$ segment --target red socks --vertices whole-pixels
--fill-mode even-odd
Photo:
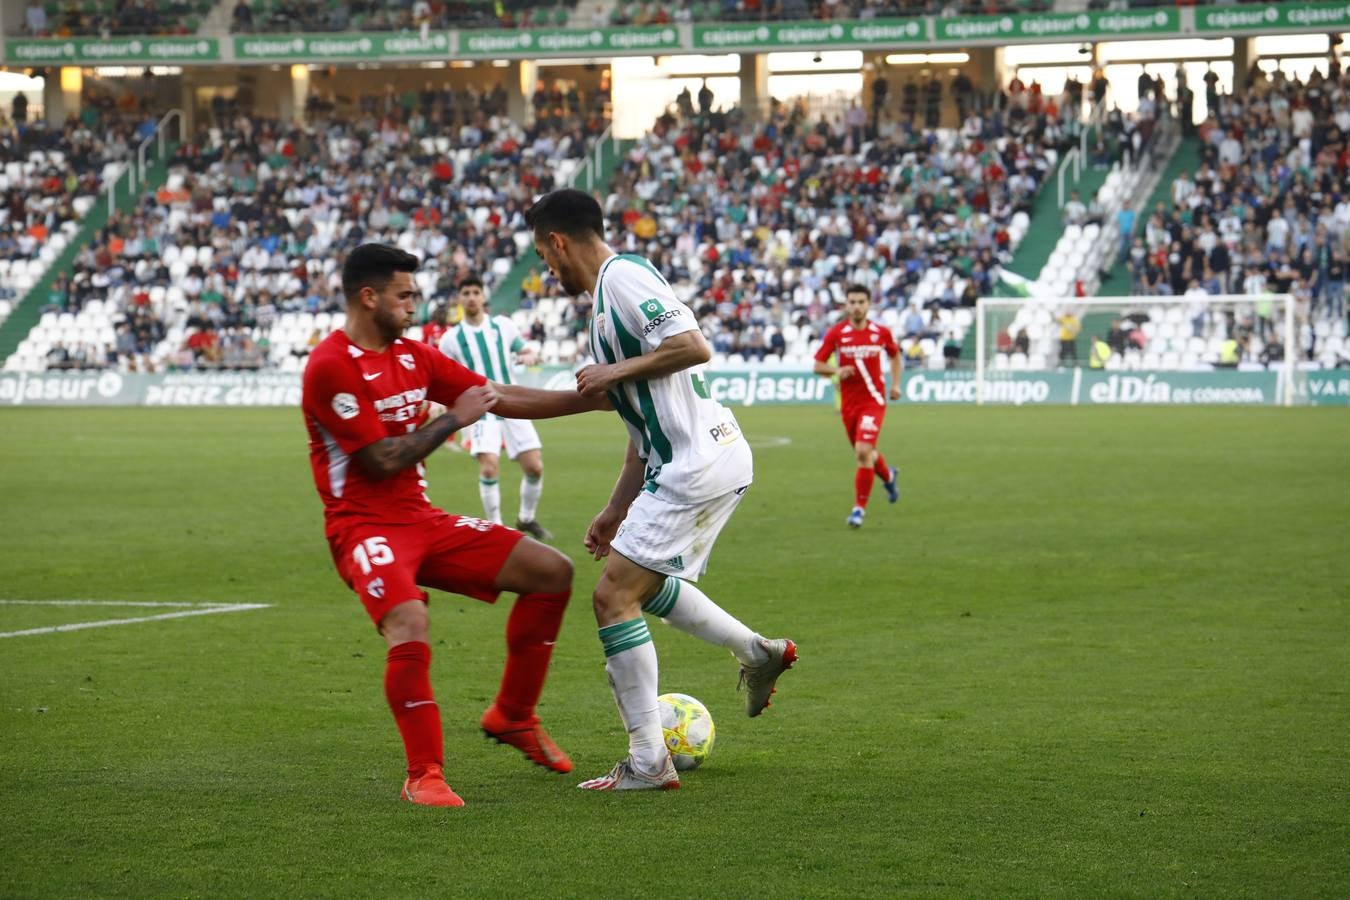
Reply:
[[[866,508],[874,482],[874,476],[884,482],[890,482],[890,469],[885,460],[884,456],[878,452],[875,458],[874,466],[870,468],[859,467],[855,474],[855,507]]]
[[[553,648],[570,595],[568,591],[560,594],[523,594],[516,600],[507,622],[507,658],[500,689],[495,702],[497,709],[510,721],[525,721],[532,717],[546,678]]]
[[[443,766],[443,737],[439,710],[432,691],[429,676],[431,653],[429,645],[418,640],[393,645],[388,652],[384,684],[386,697],[402,737],[408,761],[408,773],[411,778],[419,778],[429,765]]]
[[[570,593],[555,594],[526,594],[518,598],[508,619],[507,630],[508,656],[496,705],[499,711],[512,721],[523,721],[532,717],[545,680],[553,649]],[[429,645],[419,641],[408,641],[388,649],[384,684],[386,697],[404,742],[410,778],[419,778],[430,765],[443,766],[443,736],[439,709],[434,698],[429,676],[431,653]]]
[[[855,507],[866,508],[872,489],[874,481],[874,471],[870,468],[859,467],[855,474]]]
[[[875,460],[875,464],[873,470],[878,478],[885,482],[889,482],[891,477],[890,467],[887,464],[883,455],[878,451]]]

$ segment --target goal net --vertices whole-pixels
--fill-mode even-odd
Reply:
[[[976,402],[1016,402],[1021,395],[1011,386],[1027,380],[1019,372],[1058,372],[1075,404],[1087,385],[1099,394],[1097,384],[1108,384],[1107,390],[1119,390],[1122,382],[1137,395],[1126,402],[1169,402],[1168,396],[1148,397],[1148,390],[1166,392],[1185,378],[1161,378],[1161,373],[1210,373],[1211,378],[1191,380],[1216,392],[1253,379],[1224,379],[1224,372],[1275,373],[1275,387],[1257,402],[1292,403],[1293,367],[1299,335],[1296,329],[1294,297],[1287,294],[1239,295],[1196,295],[1192,296],[980,298],[976,306]],[[1107,379],[1108,373],[1131,373],[1140,377]],[[1216,402],[1223,402],[1221,394],[1213,393]]]

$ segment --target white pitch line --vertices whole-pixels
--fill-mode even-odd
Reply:
[[[238,605],[224,602],[197,602],[179,601],[173,602],[151,601],[89,600],[72,599],[68,600],[40,600],[0,599],[0,605],[80,606],[147,607],[161,607],[178,608],[193,607],[210,608]]]
[[[205,615],[269,608],[270,604],[232,604],[190,609],[148,616],[74,623],[9,632],[0,632],[0,638],[6,638],[33,635],[65,632],[95,628]]]
[[[749,439],[749,443],[752,448],[765,448],[786,446],[792,444],[792,439],[787,436],[767,436],[760,438],[753,438]]]

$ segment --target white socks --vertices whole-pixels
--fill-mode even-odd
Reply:
[[[664,743],[658,708],[658,668],[657,655],[644,619],[639,618],[601,628],[599,632],[606,657],[606,670],[614,697],[629,738],[629,754],[642,772],[660,772],[664,767],[668,752]]]
[[[536,520],[537,509],[542,491],[542,473],[538,478],[532,479],[528,476],[523,474],[520,486],[520,497],[519,520],[529,522]]]
[[[727,649],[742,663],[758,664],[768,660],[768,652],[760,645],[761,637],[720,607],[693,584],[671,576],[665,582],[655,596],[642,605],[644,611],[657,616],[681,631]]]
[[[480,496],[484,510],[484,518],[488,521],[502,525],[500,488],[498,479],[485,479],[480,477],[479,482]]]

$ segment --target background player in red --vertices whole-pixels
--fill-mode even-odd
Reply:
[[[480,721],[486,735],[520,749],[531,761],[557,772],[571,771],[571,761],[550,739],[534,713],[571,589],[572,567],[568,557],[518,531],[471,517],[451,515],[430,505],[422,461],[445,440],[501,401],[493,386],[427,344],[401,338],[412,322],[419,294],[411,274],[419,267],[417,258],[394,247],[367,243],[350,252],[341,273],[348,312],[345,327],[319,343],[304,373],[302,401],[314,478],[324,506],[325,531],[339,575],[357,594],[389,646],[383,687],[406,749],[408,774],[401,797],[413,803],[438,806],[464,805],[444,780],[441,720],[429,679],[430,655],[427,597],[420,584],[494,603],[500,591],[519,592],[507,623],[507,658],[499,693]],[[556,391],[550,408],[575,413],[595,408],[597,401]],[[504,409],[538,417],[545,415],[521,399],[502,403]],[[445,405],[447,413],[426,425],[428,400]]]
[[[855,504],[847,520],[849,527],[861,528],[875,477],[881,477],[891,503],[900,499],[896,468],[888,466],[877,445],[886,410],[885,384],[880,363],[883,354],[889,358],[891,375],[890,400],[900,400],[901,370],[898,347],[889,329],[868,319],[872,295],[868,288],[854,284],[846,289],[845,317],[827,332],[815,356],[814,372],[827,377],[838,374],[844,427],[855,452],[858,467],[855,476]],[[828,361],[835,352],[838,356],[838,366]]]

